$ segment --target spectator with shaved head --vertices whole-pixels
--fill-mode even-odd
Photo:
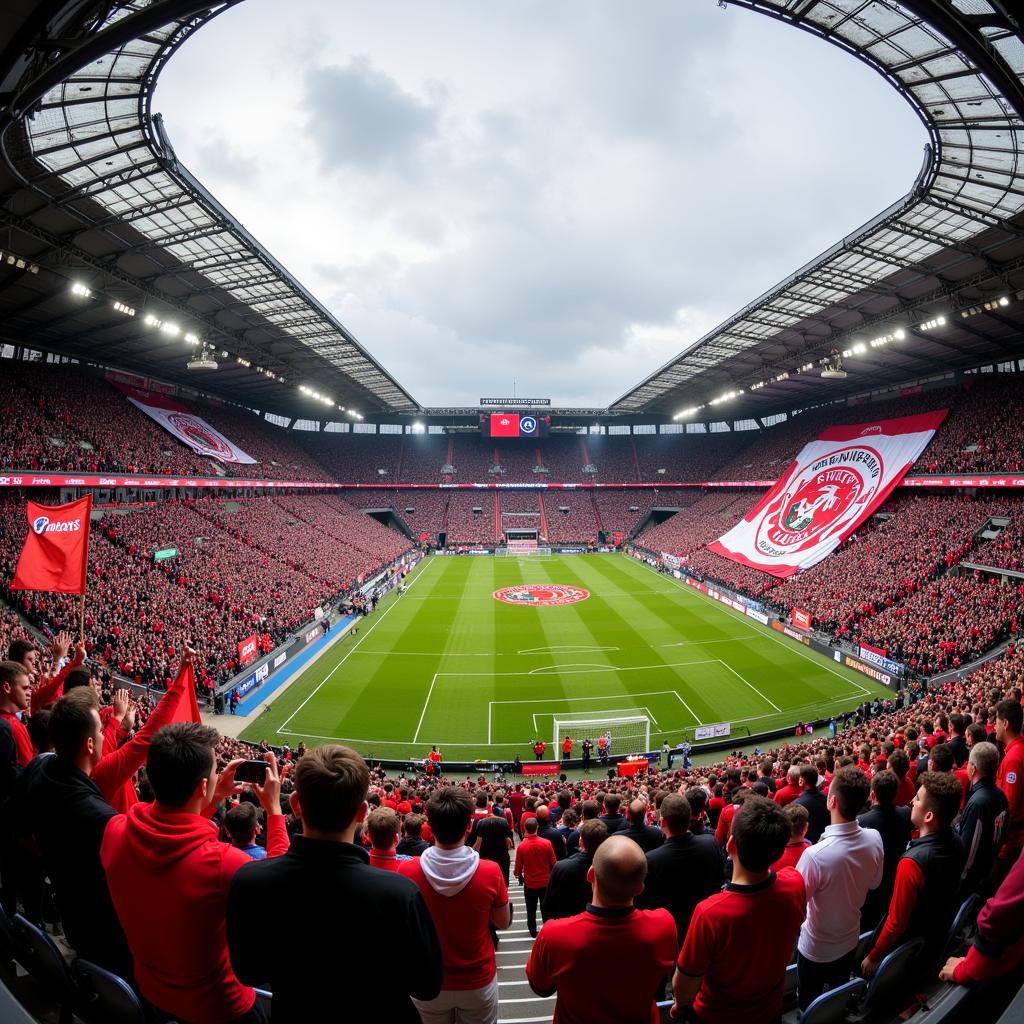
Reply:
[[[662,830],[646,823],[648,808],[648,803],[644,800],[638,798],[633,800],[629,805],[629,826],[620,833],[631,839],[639,845],[646,853],[662,845],[664,838]]]
[[[658,1019],[655,1001],[660,984],[671,967],[676,953],[676,926],[667,910],[636,910],[633,899],[642,891],[648,864],[641,849],[631,839],[613,834],[600,845],[587,875],[593,887],[593,897],[583,914],[547,923],[534,946],[525,970],[532,989],[540,996],[556,995],[555,1020],[568,1024],[579,1021],[589,1024],[647,1024]],[[627,979],[625,984],[602,984],[616,978]],[[600,998],[595,998],[599,986]]]

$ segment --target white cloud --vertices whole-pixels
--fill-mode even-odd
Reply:
[[[340,318],[370,351],[424,404],[468,403],[515,380],[525,389],[566,403],[607,404],[732,312],[906,192],[918,168],[924,133],[908,107],[870,70],[832,47],[758,15],[697,0],[575,0],[557,5],[531,0],[503,7],[456,0],[429,5],[400,0],[369,6],[298,0],[290,22],[272,0],[252,0],[218,17],[182,49],[163,74],[157,100],[178,155],[231,211]]]

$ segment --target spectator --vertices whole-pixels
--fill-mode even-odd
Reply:
[[[861,965],[863,976],[871,978],[885,956],[901,944],[919,937],[925,938],[925,949],[920,962],[925,963],[934,958],[940,951],[954,914],[965,857],[951,826],[960,806],[961,792],[959,781],[950,773],[924,773],[911,810],[912,825],[918,830],[919,838],[913,839],[898,863],[893,893],[884,927]]]
[[[354,751],[341,745],[325,745],[306,754],[296,765],[291,805],[303,826],[286,854],[244,867],[234,876],[227,902],[227,925],[232,967],[247,984],[267,984],[273,992],[274,1024],[296,1024],[337,1018],[340,999],[353,1020],[377,1019],[402,1024],[418,1024],[420,1017],[410,997],[428,1001],[439,994],[442,982],[442,956],[438,937],[423,897],[412,882],[396,873],[371,869],[366,852],[353,843],[357,825],[366,817],[369,774],[365,761]],[[273,941],[267,923],[294,919],[305,914],[304,941]],[[400,949],[404,960],[400,971],[381,950]],[[338,935],[358,936],[339,957]]]
[[[555,826],[551,822],[551,811],[547,806],[541,805],[536,808],[535,814],[538,824],[538,836],[550,842],[555,853],[556,861],[562,861],[567,855],[565,839]]]
[[[578,851],[555,865],[551,872],[542,907],[545,921],[573,916],[584,912],[592,897],[592,889],[589,879],[589,873],[595,852],[608,836],[607,828],[602,822],[592,819],[584,823],[579,830]]]
[[[636,799],[629,804],[629,826],[620,833],[638,844],[645,854],[661,845],[665,837],[663,831],[659,828],[646,824],[648,805],[644,800]]]
[[[218,777],[214,748],[219,737],[215,729],[192,722],[166,726],[153,739],[146,758],[147,780],[156,798],[153,804],[140,803],[107,823],[100,852],[112,899],[132,953],[138,987],[147,1000],[167,1014],[195,1024],[219,1024],[236,1021],[257,1024],[266,1020],[253,989],[242,984],[232,972],[228,954],[224,908],[232,876],[251,858],[217,838],[216,828],[206,815],[237,788],[234,777],[241,761],[233,761]],[[269,753],[265,783],[253,786],[268,817],[268,858],[286,852],[289,841],[279,803],[280,785],[275,756]]]
[[[1002,842],[1008,816],[1007,798],[995,781],[999,763],[999,753],[996,745],[980,741],[972,746],[967,764],[968,779],[970,786],[967,800],[954,828],[963,845],[966,857],[964,868],[962,894],[980,891],[986,883],[994,865]]]
[[[400,827],[398,812],[387,806],[373,810],[367,818],[367,830],[371,845],[369,860],[371,866],[387,871],[398,871],[400,861],[406,858],[397,854],[396,849]]]
[[[262,860],[266,858],[266,850],[254,841],[261,830],[256,806],[248,802],[241,802],[236,806],[231,808],[225,816],[224,825],[232,846],[240,850],[253,860]]]
[[[954,714],[949,717],[951,734],[947,742],[947,746],[953,753],[956,767],[960,768],[967,762],[969,752],[965,734],[970,721],[966,715]]]
[[[474,823],[470,837],[473,842],[473,847],[479,854],[482,859],[496,863],[507,886],[510,869],[510,851],[513,846],[512,832],[500,803],[495,803],[491,813],[484,818]]]
[[[869,781],[861,770],[852,766],[839,769],[831,783],[827,799],[831,820],[818,843],[808,848],[800,859],[797,869],[804,879],[807,899],[807,915],[798,943],[799,1005],[802,1011],[828,988],[838,987],[849,979],[859,938],[861,910],[869,890],[876,888],[882,881],[884,865],[883,842],[877,831],[862,828],[856,817],[868,802]]]
[[[603,822],[611,835],[624,830],[628,827],[627,821],[619,811],[621,804],[621,799],[617,793],[607,793],[604,797],[603,804],[604,812],[599,815],[599,820]],[[607,733],[604,737],[607,746],[609,739]]]
[[[528,930],[533,937],[537,936],[536,918],[537,906],[542,900],[553,868],[557,862],[552,844],[538,835],[537,817],[530,817],[524,821],[524,837],[516,849],[515,866],[515,875],[524,889],[524,896],[526,905]],[[541,907],[543,919],[543,904]]]
[[[862,828],[875,830],[881,835],[884,855],[884,864],[881,884],[870,892],[862,910],[861,921],[861,930],[873,930],[889,906],[895,881],[897,866],[912,835],[911,808],[895,805],[899,785],[897,777],[891,770],[883,770],[872,777],[870,793],[871,809],[857,817]]]
[[[962,984],[976,984],[1010,974],[1018,969],[1024,960],[1024,931],[1021,926],[1024,915],[1024,858],[1019,858],[1010,870],[994,896],[987,901],[978,917],[974,939],[965,957],[950,957],[940,972],[940,980]]]
[[[675,923],[679,944],[684,940],[694,909],[699,902],[720,889],[725,877],[724,857],[720,846],[712,834],[694,835],[690,833],[691,807],[687,797],[674,793],[667,794],[661,804],[661,828],[666,838],[663,845],[647,852],[647,878],[645,888],[638,898],[637,905],[646,908],[664,908],[670,912]]]
[[[8,661],[0,662],[0,719],[7,724],[10,741],[7,745],[7,764],[12,754],[18,769],[27,766],[34,756],[34,749],[27,729],[19,716],[28,710],[31,697],[31,685],[28,670],[18,661]],[[5,766],[5,774],[9,773],[13,777],[17,772],[17,768]]]
[[[807,905],[803,878],[791,868],[774,875],[770,866],[778,860],[791,834],[790,821],[773,801],[753,795],[736,813],[727,847],[733,862],[733,878],[722,890],[699,903],[694,912],[673,977],[674,1017],[690,1006],[701,1024],[767,1024],[778,1019],[782,1012],[784,975]]]
[[[596,799],[584,799],[580,805],[580,811],[582,816],[583,824],[590,820],[594,820],[598,819],[600,811],[600,806]],[[566,838],[567,853],[571,854],[577,851],[580,840],[580,829],[577,829]]]
[[[777,872],[787,867],[795,868],[805,850],[811,846],[806,837],[809,823],[809,816],[806,808],[802,805],[791,802],[783,808],[785,814],[791,825],[791,837],[784,850],[782,855],[772,866],[772,870]]]
[[[399,872],[417,884],[438,929],[443,954],[444,976],[440,994],[431,1000],[413,1000],[425,1024],[495,1024],[498,1011],[498,990],[494,949],[488,928],[507,929],[512,919],[506,884],[498,866],[465,845],[474,803],[466,791],[453,786],[434,790],[425,808],[436,844],[417,857],[400,865]]]
[[[78,955],[125,977],[133,977],[132,957],[113,903],[101,859],[101,847],[107,826],[117,813],[108,801],[127,782],[145,759],[150,739],[177,710],[187,679],[183,672],[136,736],[115,752],[104,755],[104,738],[97,695],[91,686],[76,687],[56,701],[50,715],[49,732],[55,756],[40,760],[37,771],[24,779],[22,827],[33,838],[52,886],[66,939]],[[183,665],[189,662],[192,654],[187,650]]]
[[[998,768],[997,784],[1006,796],[1008,807],[1008,816],[1005,841],[997,859],[993,881],[998,885],[1020,855],[1024,842],[1024,736],[1022,732],[1022,707],[1018,700],[1000,700],[995,707],[995,739],[1003,748],[1003,757]]]
[[[402,820],[402,837],[399,841],[396,850],[397,854],[410,857],[420,856],[431,845],[422,838],[422,829],[424,818],[420,813],[409,813]]]
[[[818,841],[831,819],[825,796],[819,787],[817,769],[810,765],[802,765],[799,770],[801,794],[795,802],[807,809],[809,817],[807,837],[812,844]]]
[[[539,996],[557,995],[553,1019],[560,1024],[648,1024],[658,1019],[655,1001],[657,991],[674,960],[676,948],[675,926],[666,910],[636,910],[633,900],[643,887],[647,864],[640,848],[626,837],[611,835],[599,846],[588,874],[593,887],[593,899],[582,914],[547,923],[532,950],[525,972],[532,988]],[[624,984],[600,984],[617,978],[628,979]],[[595,982],[600,985],[600,998],[595,998]]]

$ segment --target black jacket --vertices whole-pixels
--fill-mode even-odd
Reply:
[[[955,830],[963,845],[966,860],[963,877],[964,894],[978,890],[989,874],[1005,834],[1008,816],[1008,803],[1005,795],[991,777],[974,783],[969,791],[966,803],[955,825]]]
[[[965,860],[964,851],[960,841],[950,828],[937,833],[911,840],[904,857],[914,860],[921,868],[924,878],[924,887],[914,905],[907,928],[900,941],[905,942],[917,937],[925,938],[925,948],[922,952],[921,964],[931,962],[940,954],[959,903],[959,886]]]
[[[606,825],[610,836],[626,829],[629,823],[621,813],[617,813],[614,815],[601,814],[597,819]]]
[[[684,835],[667,837],[663,845],[647,853],[648,871],[643,892],[635,900],[637,906],[646,909],[667,908],[675,919],[679,943],[683,942],[694,909],[700,901],[720,890],[725,881],[725,860],[719,845],[713,834],[694,836],[688,832]]]
[[[869,892],[861,914],[863,931],[873,928],[888,909],[894,885],[897,864],[907,847],[913,828],[910,817],[910,808],[904,806],[874,807],[856,818],[862,828],[873,829],[881,834],[883,845],[883,882],[875,889]]]
[[[538,829],[537,833],[539,837],[546,839],[550,841],[554,850],[556,861],[560,861],[565,859],[567,855],[567,851],[566,842],[561,832],[555,827],[550,824]]]
[[[662,829],[644,824],[639,826],[631,824],[618,834],[631,839],[638,844],[645,853],[657,848],[663,844],[665,837]]]
[[[806,838],[812,843],[816,843],[820,838],[823,832],[831,823],[831,815],[827,807],[827,800],[825,794],[820,789],[804,790],[794,802],[806,808],[809,815],[809,823]]]
[[[592,898],[592,888],[586,877],[592,862],[592,857],[584,851],[580,851],[555,864],[552,870],[542,904],[543,915],[546,920],[573,916],[583,912]]]
[[[74,765],[57,756],[37,758],[26,770],[24,790],[14,798],[24,801],[24,820],[35,837],[43,864],[54,888],[57,906],[67,940],[80,956],[129,978],[133,975],[132,962],[125,937],[111,900],[99,854],[107,822],[116,814],[92,779]]]
[[[243,866],[233,877],[226,909],[229,950],[233,969],[242,983],[269,988],[273,993],[272,1013],[275,1024],[324,1020],[375,1020],[418,1024],[420,1017],[409,997],[432,999],[439,994],[442,982],[442,951],[429,911],[415,883],[396,873],[371,867],[366,852],[351,844],[295,836],[287,854]],[[274,942],[272,933],[279,922],[305,920],[301,942]],[[402,967],[396,971],[388,951],[398,954]]]
[[[951,736],[947,743],[954,756],[956,767],[962,767],[968,759],[969,753],[964,737],[958,734]]]

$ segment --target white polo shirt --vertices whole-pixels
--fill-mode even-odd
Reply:
[[[855,949],[859,938],[860,912],[869,891],[881,884],[884,860],[882,838],[878,831],[863,828],[855,821],[827,826],[817,844],[806,848],[797,865],[797,870],[804,878],[807,897],[807,915],[799,936],[798,951],[808,959],[822,964],[834,961]]]

